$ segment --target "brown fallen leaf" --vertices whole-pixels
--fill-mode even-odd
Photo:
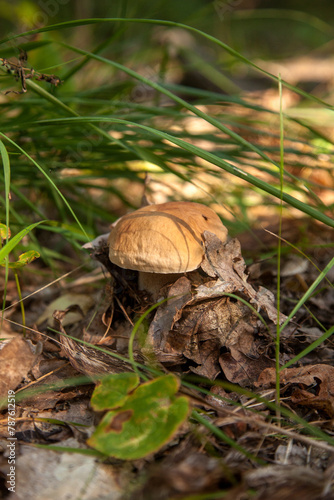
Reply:
[[[56,310],[63,310],[68,309],[72,306],[78,306],[74,311],[74,308],[67,314],[63,321],[63,325],[64,327],[74,323],[78,322],[88,313],[89,309],[93,306],[95,302],[93,294],[90,295],[86,294],[69,293],[65,293],[50,303],[46,308],[37,321],[37,325],[41,325],[46,319],[48,326],[52,326],[53,320],[53,312]]]
[[[258,311],[264,308],[270,320],[276,324],[278,317],[277,308],[275,307],[273,294],[268,290],[261,286],[257,292],[247,281],[247,276],[245,273],[246,266],[242,256],[240,244],[238,240],[234,239],[224,244],[212,233],[205,231],[204,233],[206,248],[205,257],[201,266],[205,273],[212,277],[217,276],[219,279],[216,284],[216,292],[230,292],[229,287],[235,291],[242,292],[247,296]],[[280,313],[279,318],[280,325],[286,320],[286,316]]]
[[[271,322],[277,322],[277,312],[271,292],[263,288],[256,291],[247,283],[246,266],[241,254],[239,241],[233,240],[224,245],[214,234],[205,232],[206,257],[202,264],[202,276],[194,283],[191,274],[180,278],[170,287],[167,302],[159,306],[148,332],[146,349],[151,348],[157,360],[166,366],[188,365],[189,370],[199,375],[214,379],[223,371],[226,377],[231,381],[248,385],[255,380],[264,368],[273,366],[273,362],[261,354],[261,342],[257,334],[263,328],[254,310],[265,309]],[[238,300],[225,295],[227,293],[232,293],[251,303],[252,307]],[[221,354],[221,350],[229,350],[226,356]],[[285,317],[281,315],[281,322]]]
[[[9,389],[15,390],[25,376],[26,376],[33,366],[37,358],[37,354],[33,353],[31,345],[26,341],[20,337],[16,337],[6,344],[0,352],[0,398],[7,396]]]
[[[257,358],[252,359],[236,349],[231,348],[230,352],[222,354],[219,359],[220,364],[225,376],[229,382],[237,384],[243,387],[247,386],[248,387],[253,386],[254,382],[262,371],[266,368],[274,366],[275,362],[262,355]]]
[[[184,364],[191,360],[191,371],[214,380],[221,370],[219,363],[219,354],[222,347],[238,346],[242,349],[240,338],[246,331],[253,333],[258,321],[249,308],[240,302],[232,301],[227,297],[198,300],[196,293],[192,299],[189,293],[190,283],[187,277],[182,277],[170,288],[169,293],[170,300],[158,308],[157,312],[150,326],[147,341],[157,360],[167,366]],[[247,344],[246,353],[250,352],[251,348]]]
[[[311,408],[319,409],[325,412],[329,417],[334,418],[334,367],[329,365],[321,364],[294,368],[288,368],[283,370],[280,374],[280,380],[281,384],[289,384],[298,386],[293,390],[291,399],[294,403],[308,406]],[[266,368],[260,375],[257,382],[254,385],[259,388],[273,387],[275,384],[275,368]]]
[[[66,315],[66,311],[55,311],[53,314],[58,330],[65,335],[60,335],[60,340],[65,354],[74,368],[85,375],[92,376],[97,374],[112,373],[118,373],[131,370],[131,364],[119,359],[116,351],[109,349],[110,354],[78,342],[68,337],[62,325],[62,320]]]
[[[182,361],[182,353],[178,347],[174,350],[172,347],[169,349],[165,349],[165,346],[169,332],[172,327],[174,321],[176,321],[184,305],[191,300],[191,283],[186,277],[182,277],[175,282],[170,288],[168,292],[167,301],[158,307],[155,315],[150,325],[147,336],[147,346],[152,347],[157,354],[156,349],[164,351],[169,355],[176,354],[176,361]]]
[[[320,395],[315,395],[305,390],[300,389],[296,388],[293,392],[291,396],[291,400],[293,403],[305,406],[319,410],[323,412],[331,418],[334,418],[334,412],[333,397],[328,399],[326,394]]]

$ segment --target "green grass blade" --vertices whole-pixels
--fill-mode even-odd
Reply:
[[[85,236],[88,242],[89,238],[79,220],[64,196],[50,177],[36,161],[24,150],[16,143],[11,139],[1,132],[0,131],[0,136],[4,137],[7,140],[14,146],[31,161],[44,176],[48,181],[60,197],[68,209],[78,225],[80,229]]]
[[[280,367],[280,371],[281,371],[287,368],[296,363],[311,352],[316,348],[320,346],[323,342],[334,334],[334,326],[333,326],[320,337],[308,346],[302,351],[297,355],[291,359],[286,363],[282,366]]]
[[[250,10],[246,9],[238,10],[233,14],[239,19],[243,19],[247,21],[251,19],[257,19],[263,21],[270,19],[292,20],[298,22],[306,24],[313,27],[321,32],[325,33],[332,39],[334,35],[333,26],[322,19],[310,13],[297,10],[280,8],[267,8],[265,9],[258,8]]]
[[[0,141],[0,150],[3,166],[4,174],[5,196],[5,213],[6,235],[6,243],[9,239],[9,216],[10,208],[9,204],[10,192],[10,163],[8,153],[6,148],[2,141]],[[4,260],[5,264],[5,283],[3,297],[3,304],[2,309],[4,310],[6,302],[7,290],[7,286],[9,273],[8,260],[8,256],[5,256]],[[2,317],[0,325],[0,329],[2,330],[2,326],[3,316]]]
[[[280,329],[281,333],[285,327],[293,317],[296,313],[302,306],[310,297],[313,293],[314,291],[334,265],[334,256],[310,287],[300,300],[298,302],[289,315],[285,322],[281,325]]]
[[[330,446],[334,446],[334,439],[324,431],[301,417],[295,412],[282,405],[278,407],[277,404],[268,400],[263,396],[232,383],[220,380],[209,381],[203,377],[197,376],[190,376],[197,382],[197,386],[184,380],[181,382],[184,386],[204,394],[209,395],[213,394],[200,384],[223,387],[227,392],[235,392],[240,395],[243,395],[250,399],[254,399],[258,402],[263,404],[273,412],[277,412],[278,409],[288,422],[290,428],[291,422],[302,427],[310,435],[329,444]],[[236,400],[233,404],[230,400],[229,403],[237,407],[241,405]],[[247,409],[253,413],[258,414],[258,410]],[[217,395],[215,396],[223,401],[224,401],[224,397]],[[277,427],[277,432],[279,433],[279,427]],[[188,375],[186,379],[190,379]]]
[[[137,374],[137,375],[147,381],[147,377],[140,373],[136,365],[134,357],[134,352],[133,348],[134,344],[134,340],[140,326],[147,316],[154,310],[164,303],[171,299],[170,298],[166,298],[154,304],[143,313],[136,322],[134,326],[130,335],[129,341],[128,348],[129,359],[133,367],[133,369]]]
[[[60,100],[42,87],[30,80],[27,80],[26,84],[28,88],[32,89],[36,93],[50,102],[56,106],[66,111],[67,113],[77,117],[81,116],[71,108],[65,104]],[[109,135],[107,132],[93,124],[88,125],[99,135],[105,138],[109,142],[113,142],[118,145],[122,148],[126,150],[131,150],[126,143],[118,139],[116,139]]]
[[[39,225],[43,223],[47,223],[49,221],[43,220],[45,221],[40,221],[36,223],[32,224],[28,226],[22,230],[8,241],[4,247],[0,250],[0,264],[2,263],[9,254],[17,245],[22,239],[25,236],[32,230]]]
[[[31,124],[32,126],[58,124],[65,124],[71,121],[80,122],[98,121],[100,122],[104,121],[112,123],[118,123],[132,126],[141,129],[159,137],[164,140],[167,140],[187,151],[221,168],[231,174],[244,180],[250,184],[281,200],[281,190],[246,172],[222,159],[217,156],[183,140],[164,132],[152,128],[142,124],[116,118],[102,116],[104,117],[89,117],[41,120]],[[308,205],[295,198],[287,193],[283,192],[282,197],[284,202],[331,227],[334,227],[334,220],[321,212],[315,208]]]
[[[154,19],[136,18],[97,18],[83,19],[63,22],[37,29],[30,30],[16,35],[9,35],[0,41],[0,45],[9,41],[19,38],[41,33],[94,24],[105,23],[131,23],[156,25],[180,28],[194,33],[208,40],[223,49],[232,56],[242,62],[265,75],[270,79],[278,83],[278,77],[263,69],[243,55],[220,40],[211,35],[191,26],[178,22]],[[306,98],[323,105],[330,109],[334,109],[334,107],[326,102],[282,80],[282,84],[289,89]]]
[[[191,414],[192,418],[193,418],[202,425],[209,429],[211,433],[224,442],[241,453],[245,456],[250,460],[256,463],[265,465],[265,462],[248,451],[230,437],[220,429],[209,421],[209,420],[200,414],[197,410],[193,410]]]
[[[4,174],[5,196],[5,206],[6,214],[5,223],[7,227],[7,233],[6,238],[8,241],[9,223],[9,209],[10,187],[10,163],[8,153],[3,142],[0,139],[0,151],[2,159]]]
[[[275,354],[276,380],[276,385],[275,389],[276,395],[276,404],[280,406],[280,378],[279,374],[280,366],[280,305],[281,279],[281,239],[282,229],[283,207],[284,170],[284,127],[282,101],[282,83],[280,78],[279,78],[280,118],[280,194],[279,217],[278,244],[277,242],[277,318],[276,331]],[[280,414],[278,409],[277,412],[277,418],[280,419]]]
[[[220,121],[204,112],[170,91],[163,86],[146,78],[134,71],[121,64],[116,62],[78,48],[62,42],[59,42],[59,44],[73,51],[109,65],[122,71],[144,84],[167,96],[175,102],[179,104],[217,128],[217,129],[231,137],[244,147],[254,152],[267,162],[274,165],[278,168],[280,167],[268,156],[262,151],[251,143],[227,127],[223,125]]]

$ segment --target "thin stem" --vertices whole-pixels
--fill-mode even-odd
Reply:
[[[18,277],[18,273],[14,270],[14,273],[16,285],[18,293],[21,311],[22,317],[22,323],[23,327],[22,332],[25,337],[26,331],[25,327],[26,325],[25,316],[25,312],[24,303],[22,299],[22,296],[21,289]]]
[[[278,253],[277,262],[277,316],[276,339],[275,359],[276,371],[276,402],[277,408],[276,413],[278,424],[280,421],[280,411],[279,407],[280,403],[280,320],[280,300],[281,274],[281,247],[282,223],[283,201],[284,164],[284,125],[283,120],[282,97],[282,83],[280,75],[278,80],[279,88],[280,108],[279,112],[280,118],[280,190],[279,221],[278,240],[277,255]]]

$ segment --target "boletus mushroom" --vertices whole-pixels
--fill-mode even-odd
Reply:
[[[205,251],[203,234],[206,230],[213,233],[224,242],[227,237],[227,230],[216,213],[207,206],[192,202],[168,202],[161,204],[153,204],[139,209],[120,218],[112,229],[108,239],[110,261],[121,268],[139,271],[139,277],[138,281],[139,289],[149,291],[156,300],[160,288],[169,282],[175,281],[180,274],[192,271],[200,267]]]

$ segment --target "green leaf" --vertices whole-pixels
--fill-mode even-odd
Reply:
[[[174,375],[170,374],[140,385],[132,394],[127,397],[123,406],[115,411],[108,411],[87,443],[106,455],[126,460],[132,460],[144,457],[158,450],[173,437],[175,433],[188,416],[189,412],[189,401],[187,397],[176,397],[175,395],[179,387],[179,381]]]
[[[2,264],[3,263],[5,259],[9,254],[22,239],[25,236],[33,229],[40,224],[48,222],[45,219],[44,221],[40,221],[36,223],[32,224],[25,228],[12,238],[0,251],[0,264]]]
[[[111,374],[103,379],[100,385],[95,388],[91,400],[91,404],[94,410],[99,411],[116,408],[122,406],[129,397],[129,393],[139,385],[140,380],[136,373],[130,373]]]
[[[6,224],[0,223],[0,235],[1,243],[5,240],[10,237],[11,234],[10,231],[9,227]]]
[[[30,250],[30,251],[24,253],[20,255],[18,260],[15,262],[9,262],[8,265],[9,268],[14,269],[22,268],[23,267],[30,263],[37,258],[41,257],[40,256],[39,252],[38,252],[34,250]],[[2,262],[1,265],[3,265]]]

